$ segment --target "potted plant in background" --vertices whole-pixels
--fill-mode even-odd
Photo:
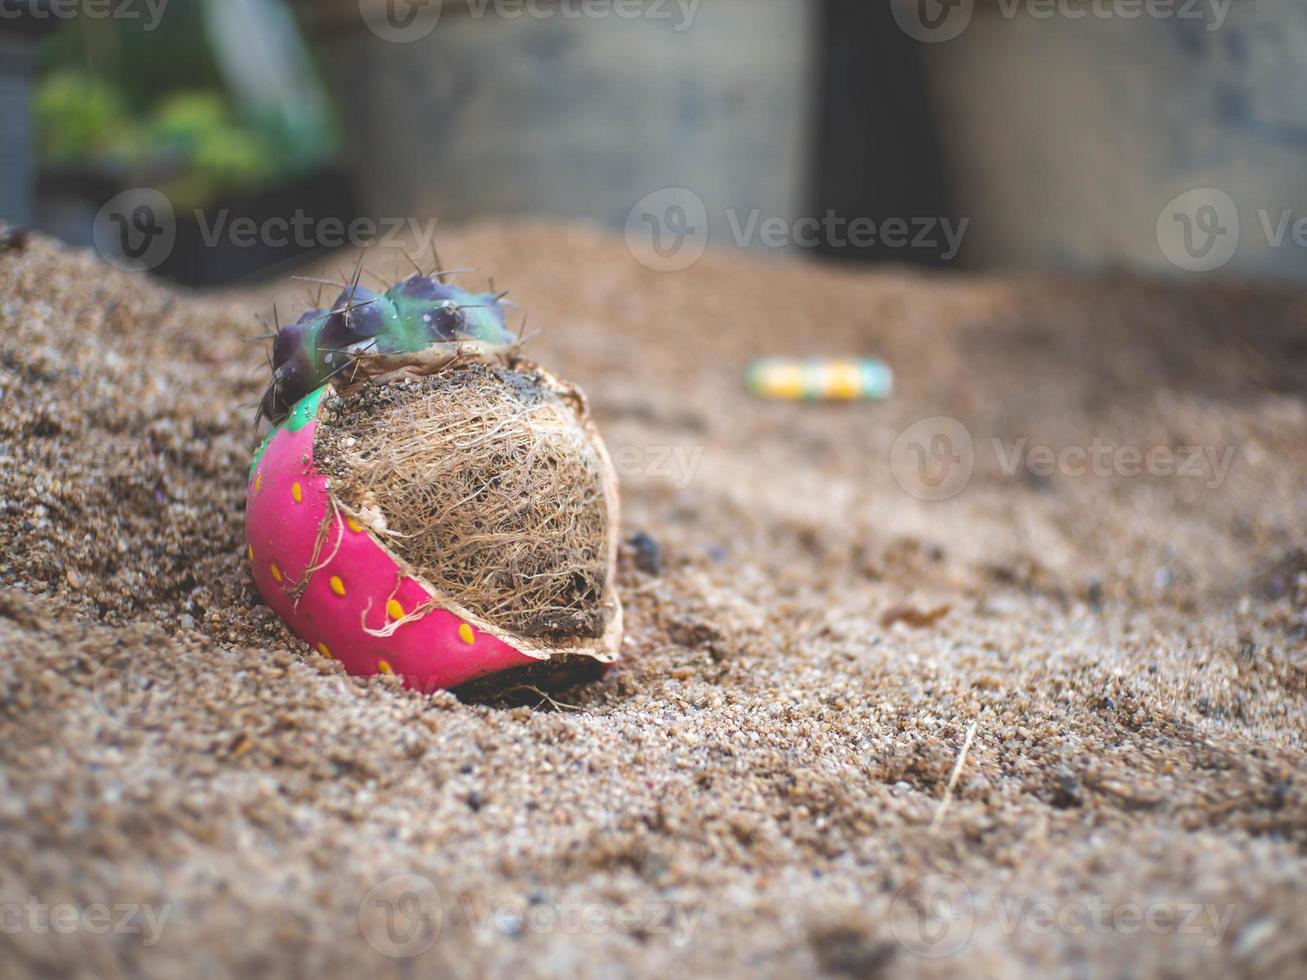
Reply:
[[[102,207],[129,189],[146,188],[159,192],[171,205],[176,241],[149,266],[159,274],[190,285],[208,285],[261,275],[334,243],[313,235],[234,235],[232,229],[280,227],[302,214],[310,229],[329,219],[345,224],[354,217],[352,188],[332,163],[336,142],[329,107],[298,40],[294,23],[276,2],[173,0],[153,30],[122,21],[73,18],[50,40],[34,101],[41,166],[37,218],[40,227],[76,244],[105,246]]]

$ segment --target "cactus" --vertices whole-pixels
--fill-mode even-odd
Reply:
[[[618,658],[623,614],[616,586],[620,506],[615,472],[580,390],[519,356],[520,341],[507,328],[502,294],[471,292],[420,272],[381,293],[360,286],[358,272],[328,309],[311,309],[273,335],[273,375],[259,412],[277,422],[252,459],[246,498],[247,555],[259,594],[299,637],[355,675],[393,674],[416,691],[458,686],[507,671],[530,677],[599,669]]]
[[[380,294],[360,285],[357,277],[346,285],[330,309],[307,310],[296,322],[278,328],[273,338],[272,379],[260,403],[259,414],[275,423],[285,418],[298,400],[328,382],[351,381],[371,363],[393,363],[395,358],[443,351],[450,359],[469,352],[483,357],[507,354],[517,346],[517,338],[508,328],[502,293],[475,293],[444,281],[442,276],[417,273]]]

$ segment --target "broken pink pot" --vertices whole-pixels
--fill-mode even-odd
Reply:
[[[313,457],[318,412],[329,385],[305,397],[283,423],[274,429],[256,454],[247,489],[247,552],[258,593],[298,636],[321,654],[339,661],[349,673],[358,675],[393,674],[401,677],[406,687],[424,692],[457,687],[486,676],[564,656],[586,656],[605,665],[616,660],[621,634],[621,608],[617,603],[603,637],[564,647],[543,647],[495,627],[446,599],[382,544],[372,532],[333,499],[326,476],[315,469]]]

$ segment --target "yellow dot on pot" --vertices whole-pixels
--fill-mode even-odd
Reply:
[[[320,641],[317,645],[317,649],[322,655],[328,659],[334,659],[327,645]]]
[[[294,482],[291,489],[292,497],[297,503],[302,501],[303,497],[303,493],[301,485],[299,482]]]
[[[406,614],[401,604],[396,599],[390,599],[387,603],[386,607],[387,615],[393,620],[399,620]]]
[[[254,557],[254,553],[252,545],[247,545],[247,555],[249,560],[253,561]]]
[[[255,483],[255,491],[257,492],[261,491],[263,479],[261,470],[256,474]]]
[[[329,583],[332,592],[338,596],[344,596],[346,593],[345,586],[342,580],[339,576],[331,576]]]
[[[359,522],[352,518],[347,518],[347,524],[351,530],[357,533],[361,533],[364,529],[362,525]]]
[[[470,645],[475,642],[475,636],[472,627],[466,623],[460,624],[458,632],[460,637],[466,644]]]
[[[272,563],[270,566],[270,571],[275,581],[279,583],[283,580],[282,572],[276,563]]]
[[[394,674],[393,669],[389,662],[385,660],[380,660],[378,664],[378,668],[381,673],[389,675]]]

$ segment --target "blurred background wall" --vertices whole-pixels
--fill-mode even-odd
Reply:
[[[175,210],[176,240],[155,271],[197,285],[273,274],[332,243],[317,235],[304,247],[214,245],[200,232],[215,213],[266,220],[303,212],[316,222],[362,216],[458,221],[513,215],[582,219],[621,232],[647,199],[683,217],[692,198],[715,245],[835,259],[975,268],[1129,269],[1307,280],[1307,5],[1297,0],[522,0],[156,0],[157,24],[121,16],[38,17],[52,0],[0,0],[0,91],[5,119],[4,217],[91,244],[107,204],[129,191],[120,229],[145,228],[140,191],[160,192]],[[846,233],[849,222],[908,223],[908,240],[851,241],[842,232],[795,236],[796,222],[834,219]],[[148,11],[146,0],[97,0],[97,9]],[[941,226],[957,231],[957,254],[939,245]],[[770,221],[782,230],[769,245],[756,223]],[[934,222],[933,241],[919,242],[915,226]]]
[[[1091,271],[1105,267],[1134,267],[1175,273],[1169,254],[1183,261],[1186,224],[1198,250],[1203,215],[1215,217],[1238,247],[1222,267],[1222,273],[1307,279],[1307,249],[1291,240],[1293,223],[1307,217],[1307,5],[1296,0],[1176,0],[1171,18],[1126,15],[1141,4],[1106,4],[1116,16],[1095,16],[1087,3],[1084,16],[1044,15],[1047,6],[1011,3],[979,1],[965,30],[951,41],[919,44],[948,183],[959,210],[973,218],[962,258],[974,267],[1047,266]],[[1190,204],[1167,209],[1176,196],[1206,187]],[[1274,230],[1283,225],[1286,233],[1277,245]]]
[[[386,41],[367,28],[354,0],[315,6],[308,18],[345,125],[344,154],[372,212],[379,214],[425,213],[456,220],[522,213],[579,218],[621,229],[634,202],[661,188],[688,187],[701,197],[710,213],[757,208],[792,219],[802,214],[807,189],[816,6],[799,0],[702,0],[689,9],[668,1],[641,17],[476,16],[466,4],[446,3],[430,33],[415,41]],[[713,222],[715,241],[728,242],[726,222]],[[365,6],[380,7],[393,0],[362,0]]]

